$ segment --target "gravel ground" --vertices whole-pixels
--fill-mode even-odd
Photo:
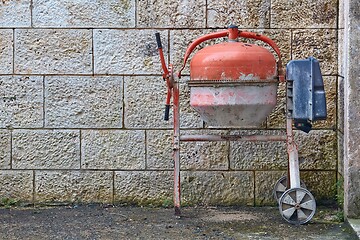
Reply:
[[[290,225],[281,218],[277,208],[271,207],[260,207],[256,208],[248,207],[188,207],[181,210],[183,215],[179,220],[173,216],[173,209],[163,208],[154,208],[100,205],[74,205],[70,206],[36,207],[29,208],[21,207],[14,207],[7,209],[0,209],[0,239],[98,239],[270,239],[322,239],[326,240],[359,239],[346,223],[338,222],[335,209],[320,208],[309,224],[298,226]]]

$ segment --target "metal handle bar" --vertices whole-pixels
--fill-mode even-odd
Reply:
[[[161,39],[160,37],[160,33],[155,33],[156,40],[161,62],[162,68],[164,73],[163,74],[163,79],[166,80],[167,88],[167,96],[166,100],[164,116],[164,120],[167,121],[169,120],[170,104],[172,93],[173,84],[172,79],[169,79],[173,76],[169,76],[169,72],[170,73],[166,65],[165,60],[162,49]],[[172,67],[170,64],[170,68],[172,71]]]
[[[187,49],[184,56],[184,59],[182,67],[178,73],[178,76],[180,79],[182,70],[186,67],[186,63],[190,55],[195,48],[197,46],[203,42],[212,39],[228,36],[230,40],[235,40],[237,37],[250,38],[263,41],[273,48],[278,57],[278,71],[279,79],[280,81],[284,81],[284,76],[282,68],[281,54],[280,50],[274,41],[267,37],[256,33],[250,32],[241,31],[236,28],[232,27],[230,27],[230,28],[226,30],[208,34],[200,37],[192,42]]]

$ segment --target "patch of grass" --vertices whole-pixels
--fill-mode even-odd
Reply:
[[[339,176],[339,178],[337,182],[336,183],[337,194],[336,195],[336,199],[339,206],[339,207],[343,208],[344,200],[344,180],[342,176]]]
[[[339,210],[336,214],[336,217],[339,222],[344,222],[344,211],[343,210]]]
[[[15,205],[19,202],[17,201],[16,200],[11,198],[3,197],[2,199],[1,197],[0,206],[2,206],[6,208],[10,208],[10,207]]]
[[[172,199],[170,199],[166,198],[168,199],[164,199],[162,203],[162,207],[167,208],[173,207],[173,203]]]

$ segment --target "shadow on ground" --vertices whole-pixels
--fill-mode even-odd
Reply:
[[[290,225],[282,219],[277,209],[272,207],[260,207],[256,208],[246,207],[219,207],[205,208],[195,207],[183,208],[183,216],[180,220],[174,217],[172,209],[93,205],[65,206],[34,208],[20,208],[0,209],[0,239],[122,239],[270,239],[337,239],[358,239],[356,235],[346,223],[337,222],[336,211],[328,208],[321,208],[309,224],[298,226]]]

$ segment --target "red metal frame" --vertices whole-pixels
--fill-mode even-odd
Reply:
[[[300,178],[298,156],[298,148],[294,141],[293,128],[292,130],[293,122],[290,116],[287,117],[286,124],[286,135],[185,135],[181,136],[180,129],[180,104],[179,79],[181,76],[181,72],[184,68],[188,58],[197,45],[205,41],[210,39],[228,36],[232,39],[237,37],[233,29],[231,29],[210,34],[200,37],[190,44],[185,54],[183,65],[178,74],[174,74],[172,65],[170,65],[168,70],[166,66],[165,61],[161,47],[159,47],[159,51],[162,67],[164,71],[163,77],[166,81],[168,91],[167,94],[166,104],[169,105],[172,97],[173,103],[173,149],[174,171],[174,200],[175,216],[181,216],[181,191],[180,168],[180,142],[215,141],[286,141],[287,145],[288,159],[288,188],[300,187]],[[282,70],[281,57],[280,51],[274,42],[270,39],[264,36],[254,33],[238,31],[238,36],[243,37],[261,40],[269,44],[274,50],[279,57],[278,64],[278,78],[279,82],[285,81],[284,78],[284,74]],[[161,45],[159,39],[158,46],[162,46]]]
[[[288,159],[288,180],[288,188],[300,187],[300,178],[298,158],[298,149],[295,143],[292,129],[293,121],[291,118],[287,118],[286,123],[286,135],[180,135],[180,120],[179,107],[180,107],[178,82],[175,80],[173,91],[173,105],[174,127],[173,146],[174,168],[174,198],[175,216],[181,216],[181,192],[180,169],[180,142],[195,142],[226,141],[283,141],[287,143]]]

